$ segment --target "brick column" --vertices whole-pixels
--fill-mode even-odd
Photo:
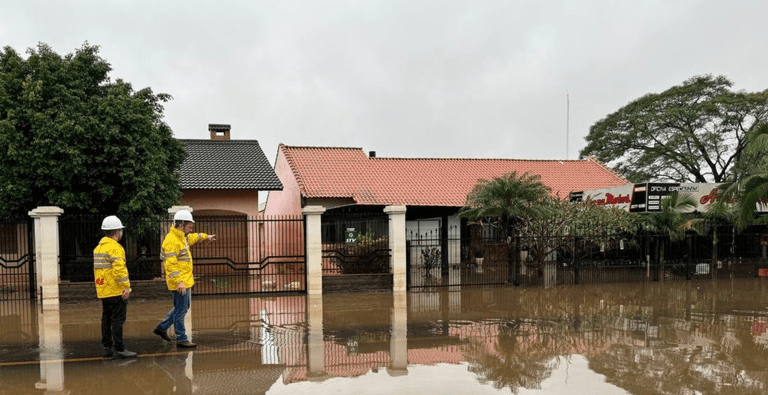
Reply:
[[[321,224],[322,214],[325,212],[325,208],[321,206],[307,206],[301,210],[305,217],[306,251],[306,263],[307,283],[306,287],[308,295],[322,295],[322,233]]]
[[[406,206],[388,206],[384,208],[384,212],[388,214],[390,219],[389,224],[389,247],[391,251],[391,256],[390,263],[393,276],[393,292],[406,291],[407,284],[406,281],[408,273],[406,271],[406,227],[405,220]]]
[[[35,227],[35,266],[38,288],[38,297],[42,302],[43,309],[58,308],[59,300],[59,281],[60,275],[59,262],[59,240],[58,217],[65,212],[61,208],[53,206],[40,206],[27,213],[34,219]]]

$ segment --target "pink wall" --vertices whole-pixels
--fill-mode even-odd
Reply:
[[[184,190],[181,205],[189,206],[193,208],[193,214],[208,215],[223,215],[246,214],[251,218],[255,218],[258,214],[258,191],[254,190]]]
[[[300,188],[290,167],[283,154],[282,150],[278,150],[278,154],[275,165],[275,171],[283,185],[283,191],[271,191],[269,192],[264,213],[265,216],[286,215],[301,215],[301,197]]]

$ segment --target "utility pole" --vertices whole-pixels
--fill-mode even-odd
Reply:
[[[566,135],[566,160],[570,159],[569,158],[569,93],[567,90],[567,104]]]

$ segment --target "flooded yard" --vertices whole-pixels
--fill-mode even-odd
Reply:
[[[189,319],[194,340],[200,347],[185,352],[153,335],[151,331],[170,307],[170,300],[131,300],[125,330],[126,346],[140,355],[134,359],[102,360],[100,341],[100,303],[62,304],[58,310],[42,311],[38,303],[0,302],[0,394],[156,394],[179,393],[220,394],[493,394],[765,394],[768,390],[768,280],[757,279],[567,286],[551,288],[458,288],[404,293],[218,298],[195,297]]]

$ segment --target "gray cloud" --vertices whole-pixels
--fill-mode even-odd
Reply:
[[[570,92],[570,158],[576,158],[591,124],[645,93],[661,91],[699,73],[723,74],[734,80],[738,88],[753,91],[768,89],[764,70],[768,60],[768,34],[762,26],[768,3],[757,1],[715,2],[693,1],[594,2],[572,1],[219,1],[8,1],[2,0],[0,30],[3,44],[21,50],[45,41],[61,54],[71,52],[85,41],[102,46],[102,55],[115,67],[111,77],[131,81],[136,89],[148,86],[175,97],[166,107],[166,121],[180,138],[207,138],[207,123],[232,123],[234,139],[258,139],[268,157],[275,156],[277,144],[361,147],[388,156],[565,158],[566,92]]]

